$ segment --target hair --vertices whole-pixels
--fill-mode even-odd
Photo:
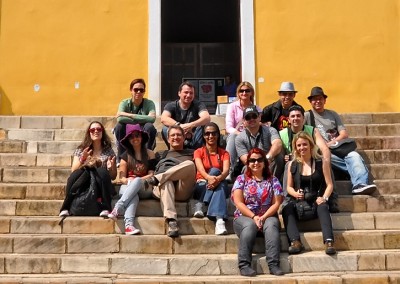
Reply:
[[[92,121],[86,129],[84,138],[80,145],[79,144],[78,149],[84,149],[91,146],[92,145],[92,141],[89,130],[93,124],[97,123],[98,124],[99,124],[102,130],[102,134],[101,143],[102,148],[105,149],[109,147],[111,148],[111,140],[107,133],[106,132],[104,127],[102,123],[98,121]]]
[[[184,136],[184,131],[182,127],[178,125],[173,125],[169,126],[169,127],[167,131],[167,137],[169,137],[170,133],[170,132],[172,129],[176,129],[181,130],[179,131],[183,134],[181,135]]]
[[[130,83],[130,91],[132,91],[134,85],[138,83],[144,84],[143,85],[145,90],[146,88],[146,84],[144,80],[145,79],[139,78],[135,79]]]
[[[214,122],[211,122],[207,123],[207,124],[203,126],[202,131],[202,139],[205,146],[206,142],[206,139],[204,137],[206,130],[207,127],[214,127],[216,130],[218,135],[217,142],[217,146],[218,148],[220,144],[220,140],[221,138],[219,126],[215,123]]]
[[[242,86],[246,86],[250,88],[251,89],[251,93],[250,100],[252,103],[253,105],[254,103],[254,88],[250,82],[244,81],[240,83],[239,83],[237,88],[236,91],[237,96],[237,100],[239,100],[239,92]]]
[[[127,148],[126,149],[128,159],[127,163],[127,167],[128,171],[134,169],[136,164],[137,160],[135,156],[135,151],[132,145],[131,147]],[[145,143],[141,143],[140,151],[141,155],[141,159],[140,162],[142,162],[148,169],[148,162],[149,158],[146,145]],[[141,135],[142,135],[143,131],[140,131]],[[132,135],[133,134],[129,135],[132,136]]]
[[[178,91],[181,92],[183,87],[186,86],[190,87],[191,88],[195,89],[195,87],[192,83],[188,81],[185,81],[181,83],[179,87]]]
[[[317,159],[322,157],[320,156],[322,155],[318,154],[318,147],[316,147],[316,145],[313,139],[309,134],[304,131],[299,131],[294,137],[292,142],[293,156],[296,161],[301,162],[302,160],[296,148],[296,144],[297,140],[301,138],[309,141],[310,149],[312,158]]]
[[[300,111],[303,117],[304,117],[304,115],[305,111],[303,107],[299,105],[292,105],[291,108],[290,106],[288,110],[290,115],[290,112],[295,111]]]
[[[273,177],[269,168],[269,164],[268,160],[264,151],[259,148],[252,148],[248,153],[247,158],[246,169],[245,174],[244,174],[246,178],[251,179],[252,175],[251,168],[250,170],[249,164],[249,160],[252,154],[260,154],[263,159],[264,166],[262,174],[264,179],[267,180]]]

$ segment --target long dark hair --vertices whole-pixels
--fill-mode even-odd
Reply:
[[[220,143],[221,136],[220,134],[220,130],[217,124],[213,122],[210,122],[203,126],[202,131],[202,135],[203,145],[206,145],[206,139],[204,137],[206,130],[207,127],[214,127],[216,129],[218,137],[217,140],[217,147],[219,147]]]
[[[252,148],[248,153],[247,157],[247,161],[246,166],[247,166],[244,176],[245,174],[246,179],[250,179],[252,178],[252,174],[251,170],[249,166],[249,160],[252,154],[260,154],[263,159],[264,166],[262,174],[264,179],[267,180],[273,177],[269,168],[269,164],[268,160],[264,151],[259,148]]]
[[[104,127],[102,123],[98,121],[92,121],[87,128],[85,134],[84,138],[80,145],[79,144],[78,149],[84,149],[91,146],[92,144],[92,140],[90,136],[90,131],[89,131],[92,125],[96,123],[99,124],[102,130],[102,132],[101,145],[103,149],[109,148],[113,147],[111,145],[111,140],[107,133],[106,132]]]
[[[126,149],[128,161],[127,162],[127,167],[128,171],[131,170],[135,169],[136,163],[138,161],[135,156],[135,151],[132,145]],[[145,143],[141,143],[140,152],[141,154],[141,158],[140,162],[144,164],[147,170],[148,168],[148,162],[149,158],[146,145]]]

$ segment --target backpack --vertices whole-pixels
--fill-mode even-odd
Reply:
[[[91,169],[85,168],[85,173],[82,174],[77,181],[77,183],[83,182],[81,186],[75,190],[74,188],[71,189],[71,193],[73,198],[69,211],[71,215],[80,216],[98,216],[101,211],[101,206],[97,199],[98,194],[97,193],[98,186],[96,180],[95,169]],[[83,180],[88,178],[88,181]]]

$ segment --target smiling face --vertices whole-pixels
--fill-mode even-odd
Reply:
[[[211,126],[207,126],[205,129],[204,134],[204,138],[207,144],[209,145],[213,145],[217,144],[218,139],[219,135],[219,133],[217,129],[215,127]]]
[[[145,92],[145,88],[143,84],[141,83],[137,83],[133,85],[131,91],[132,97],[134,101],[142,100],[143,97]]]
[[[304,117],[301,112],[302,111],[296,110],[294,110],[289,113],[289,122],[291,126],[292,130],[295,130],[295,132],[302,129],[304,124]]]
[[[260,126],[260,122],[261,120],[260,115],[255,113],[249,113],[244,117],[245,121],[244,124],[249,130],[256,129]]]
[[[251,155],[248,160],[248,166],[253,174],[258,173],[262,173],[263,170],[265,166],[265,161],[264,163],[265,156],[264,158],[261,154],[255,153],[251,154]]]
[[[315,111],[319,113],[324,111],[324,106],[326,102],[326,98],[322,95],[317,95],[319,96],[315,96],[311,97],[309,101],[310,101],[312,107]]]
[[[184,141],[184,137],[182,132],[181,129],[177,128],[172,128],[169,130],[168,137],[168,142],[173,150],[182,150],[183,148]]]
[[[181,91],[178,92],[178,95],[183,105],[190,105],[191,103],[194,99],[194,88],[191,87],[187,85],[183,85]]]
[[[279,92],[280,100],[283,108],[286,109],[292,106],[296,93],[294,92]]]
[[[141,146],[142,140],[142,133],[138,131],[133,131],[130,136],[129,138],[129,142],[130,142],[132,146]]]
[[[102,133],[103,131],[102,126],[98,123],[92,123],[89,128],[90,137],[92,141],[100,140],[101,142],[102,137]]]
[[[303,138],[299,138],[295,143],[296,147],[296,150],[299,156],[303,158],[311,155],[311,146],[309,140]]]

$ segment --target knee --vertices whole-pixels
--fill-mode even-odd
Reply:
[[[143,130],[147,131],[149,134],[153,134],[157,132],[156,128],[154,127],[153,123],[147,122],[149,123],[147,123],[143,126]]]
[[[220,170],[217,168],[211,168],[209,172],[209,175],[213,176],[217,176],[221,174],[221,170]]]

